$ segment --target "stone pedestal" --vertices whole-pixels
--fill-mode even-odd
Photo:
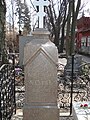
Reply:
[[[38,29],[32,34],[34,35],[33,38],[34,38],[30,43],[26,44],[24,51],[24,57],[25,81],[25,96],[24,115],[24,120],[59,120],[59,114],[57,106],[57,71],[58,53],[57,49],[55,46],[52,42],[50,42],[48,37],[49,33],[44,29]]]

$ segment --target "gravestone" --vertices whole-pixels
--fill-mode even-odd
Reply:
[[[73,69],[74,75],[75,76],[76,76],[80,74],[81,72],[81,67],[80,67],[82,63],[82,56],[81,55],[77,55],[77,53],[74,57],[74,69],[73,67],[74,71]],[[68,56],[67,61],[67,63],[64,70],[64,75],[67,76],[71,76],[72,70],[72,56]]]
[[[56,46],[51,42],[50,42],[48,37],[49,33],[48,31],[42,28],[40,29],[36,29],[33,34],[33,40],[29,43],[26,44],[24,51],[24,61],[25,79],[25,97],[24,112],[24,119],[22,120],[59,120],[59,113],[57,105],[57,68],[58,56],[58,52]]]
[[[22,66],[23,66],[23,62],[24,54],[24,46],[32,40],[33,40],[33,36],[20,36],[19,39],[19,65]]]

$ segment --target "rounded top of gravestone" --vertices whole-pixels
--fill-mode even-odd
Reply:
[[[50,33],[47,29],[43,28],[36,28],[35,31],[32,32],[32,35],[48,35],[46,36],[50,35]]]

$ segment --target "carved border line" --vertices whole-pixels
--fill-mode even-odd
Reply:
[[[37,50],[32,56],[30,59],[28,59],[24,65],[26,66],[29,62],[31,62],[41,53],[46,57],[50,59],[50,61],[52,61],[55,65],[56,67],[57,65],[57,64],[51,56],[52,55],[48,54],[46,50],[41,46],[38,50],[37,48]]]

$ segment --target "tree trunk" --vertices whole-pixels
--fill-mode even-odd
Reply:
[[[70,48],[70,55],[71,57],[72,53],[74,53],[74,47],[75,35],[75,25],[76,27],[75,20],[76,20],[75,17],[75,4],[73,0],[72,4],[71,9],[72,7],[71,11],[72,9],[72,16],[71,29],[71,35]]]
[[[75,0],[73,0],[69,2],[69,9],[68,14],[67,27],[66,41],[66,50],[67,56],[70,55],[70,56],[74,53],[74,49],[75,37],[75,32],[76,22],[79,11],[80,6],[81,4],[81,0],[78,0],[77,3],[77,7],[75,4]],[[71,33],[70,36],[69,38],[69,33]],[[76,12],[75,9],[75,5],[76,7]]]
[[[0,3],[0,54],[1,64],[5,63],[6,56],[5,53],[5,27],[6,13],[6,5],[4,0],[1,0]]]
[[[59,45],[59,33],[56,33],[57,31],[55,33],[54,43],[57,47],[58,49]]]
[[[72,12],[72,18],[71,31],[71,36],[70,49],[70,55],[72,55],[75,51],[74,44],[75,46],[75,32],[76,22],[79,11],[80,6],[81,4],[81,0],[79,0],[77,1],[76,12],[75,9],[75,1],[73,0],[72,3],[72,10],[71,8]]]
[[[70,28],[71,16],[71,1],[69,4],[68,14],[67,21],[67,25],[66,38],[65,45],[66,43],[66,56],[68,57],[70,54]]]
[[[59,53],[63,53],[64,46],[64,42],[65,36],[64,37],[65,29],[64,31],[65,25],[66,24],[62,25],[62,35],[61,40],[60,49]]]

